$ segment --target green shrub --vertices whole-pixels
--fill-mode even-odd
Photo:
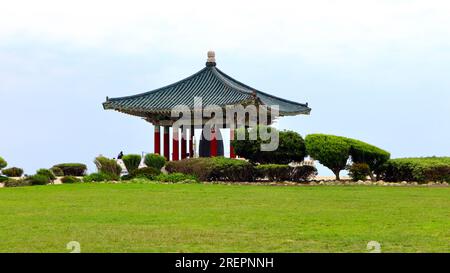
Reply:
[[[110,159],[106,157],[102,156],[99,156],[95,158],[94,163],[97,167],[98,173],[101,173],[108,174],[114,177],[120,176],[122,169],[115,159]]]
[[[0,158],[0,170],[6,167],[7,166],[7,162],[1,157]]]
[[[299,166],[291,168],[291,174],[290,172],[291,179],[292,181],[299,182],[303,182],[312,180],[315,176],[319,175],[317,170],[314,166],[304,165],[303,166]]]
[[[2,173],[7,176],[10,177],[21,177],[23,174],[23,169],[15,167],[10,167],[12,168],[4,169],[3,168]]]
[[[2,183],[8,180],[10,179],[6,176],[4,176],[0,175],[0,183]]]
[[[198,181],[197,177],[193,175],[189,175],[181,173],[172,173],[168,174],[161,174],[155,177],[154,178],[155,181],[165,182],[176,183],[194,183],[198,182]]]
[[[24,180],[31,185],[45,185],[51,182],[50,178],[46,175],[41,174],[37,174],[28,177]]]
[[[48,169],[40,168],[42,169],[37,170],[36,173],[38,175],[46,176],[48,179],[48,180],[52,182],[53,181],[56,179],[55,175]]]
[[[63,164],[58,164],[54,166],[60,168],[63,172],[64,176],[84,176],[87,170],[87,166],[85,164],[77,163],[61,163]]]
[[[291,179],[291,174],[290,176],[291,168],[289,165],[273,164],[263,164],[256,166],[256,168],[258,177],[263,178],[263,179],[267,177],[270,181],[286,181]]]
[[[365,163],[353,163],[349,168],[349,175],[352,179],[353,181],[366,180],[367,178],[371,173],[369,165]]]
[[[375,180],[375,174],[379,174],[382,170],[383,165],[388,161],[390,157],[390,153],[381,149],[377,147],[361,141],[353,139],[347,139],[351,145],[350,150],[350,154],[351,158],[354,163],[364,163],[368,165],[369,169],[369,174],[372,180]]]
[[[50,170],[54,175],[58,177],[63,176],[64,176],[64,173],[62,169],[58,167],[53,166],[55,167],[50,168]]]
[[[428,157],[424,158],[409,158],[391,159],[385,164],[385,168],[383,176],[383,179],[387,181],[397,182],[402,181],[415,181],[423,183],[429,181],[443,181],[450,182],[450,157]]]
[[[147,154],[144,159],[144,164],[148,167],[152,167],[156,169],[161,170],[164,166],[166,164],[166,160],[165,157],[158,154]]]
[[[82,181],[78,178],[73,176],[65,176],[61,178],[61,182],[64,184],[69,184],[81,182]]]
[[[181,173],[194,175],[201,181],[233,181],[237,182],[244,181],[253,181],[255,178],[255,167],[249,162],[242,160],[219,157],[213,157],[211,158],[192,158],[179,161],[171,161],[166,164],[166,170],[170,173]]]
[[[270,142],[270,140],[266,141],[262,140],[259,133],[259,128],[264,128],[268,132],[277,131],[275,128],[258,126],[258,127],[247,130],[242,128],[235,131],[235,140],[232,141],[235,153],[239,156],[249,160],[254,163],[268,164],[272,163],[277,164],[287,164],[293,162],[302,162],[306,154],[305,144],[303,138],[298,133],[291,131],[278,131],[278,147],[273,151],[261,151],[261,144]],[[250,133],[256,130],[257,140],[249,140]],[[238,140],[239,133],[245,135],[245,140]]]
[[[151,180],[156,176],[162,173],[161,172],[159,169],[158,169],[151,167],[143,167],[145,168],[136,169],[129,174],[129,176],[133,178],[137,178],[144,177]]]
[[[134,154],[130,154],[128,155],[124,155],[122,159],[127,169],[128,173],[131,173],[137,169],[138,169],[142,158],[141,157],[140,155]]]
[[[30,186],[31,184],[29,180],[23,179],[8,179],[4,184],[5,187],[15,187],[26,186]]]
[[[350,155],[350,145],[346,138],[337,136],[320,134],[310,134],[305,139],[306,149],[308,154],[313,158],[318,161],[323,165],[330,169],[335,175],[337,180],[341,180],[339,175],[340,171],[345,169],[348,160]]]
[[[113,174],[102,173],[100,172],[98,173],[93,173],[83,177],[83,182],[95,182],[112,181],[118,181],[119,179],[119,177]]]

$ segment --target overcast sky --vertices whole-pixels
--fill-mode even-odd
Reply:
[[[295,130],[303,135],[320,132],[357,138],[379,146],[391,152],[393,157],[450,155],[450,2],[436,0],[408,1],[404,0],[268,1],[73,1],[15,1],[2,2],[0,14],[0,154],[13,166],[23,167],[27,173],[62,162],[85,162],[93,169],[92,159],[100,153],[114,158],[121,149],[126,153],[152,152],[153,148],[153,127],[142,119],[103,109],[101,105],[105,98],[129,95],[151,90],[184,78],[203,68],[208,50],[215,50],[218,67],[227,74],[262,91],[300,102],[308,102],[313,110],[310,116],[299,116],[280,119],[279,128]],[[330,174],[321,168],[321,174]]]

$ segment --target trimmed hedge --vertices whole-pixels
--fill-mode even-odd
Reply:
[[[93,173],[83,177],[83,182],[96,182],[113,181],[118,181],[119,179],[119,177],[113,174],[102,173],[100,172],[98,173]]]
[[[291,175],[291,180],[297,182],[305,182],[313,179],[318,175],[318,171],[314,166],[304,165],[305,166],[300,166],[292,168],[291,170],[290,177]]]
[[[12,168],[4,169],[3,168],[2,173],[7,176],[10,177],[21,177],[23,174],[23,169],[15,167],[10,167]]]
[[[94,163],[96,166],[99,174],[100,173],[109,174],[110,176],[115,177],[120,176],[122,169],[115,159],[110,159],[106,157],[102,156],[99,156],[95,158]]]
[[[27,186],[31,186],[31,184],[29,180],[23,179],[8,179],[4,184],[5,187],[16,187]]]
[[[284,181],[291,180],[291,168],[289,165],[273,164],[264,164],[256,166],[256,168],[258,177],[263,178],[263,179],[267,177],[270,181]]]
[[[166,158],[158,154],[147,154],[144,159],[144,164],[148,167],[152,167],[156,169],[160,170],[165,166],[166,162]]]
[[[78,183],[82,181],[78,178],[73,176],[65,176],[61,178],[61,182],[64,184],[67,184]]]
[[[178,183],[197,183],[199,182],[197,177],[193,175],[191,175],[180,173],[171,173],[169,174],[161,174],[155,177],[154,178],[155,181],[163,182]]]
[[[250,181],[254,181],[255,177],[255,167],[249,162],[242,160],[219,157],[214,157],[212,158],[192,158],[179,161],[172,161],[167,163],[166,170],[170,173],[181,173],[194,175],[201,181],[232,181],[237,182]]]
[[[37,174],[28,177],[24,180],[31,185],[46,185],[51,182],[50,178],[46,175],[38,174]]]
[[[85,164],[77,163],[61,163],[63,164],[58,164],[53,166],[53,167],[57,167],[61,169],[63,172],[64,176],[84,176],[87,170],[87,166]]]
[[[450,182],[450,157],[425,157],[423,158],[402,158],[389,160],[385,165],[383,176],[383,179],[387,181],[397,182],[402,181],[414,181],[422,183],[429,181],[443,181]]]
[[[131,172],[125,180],[129,179],[130,178],[136,178],[143,177],[151,180],[155,178],[157,176],[161,174],[161,171],[158,169],[151,167],[145,167],[143,168],[137,169]]]
[[[376,180],[374,174],[379,174],[382,170],[383,165],[390,159],[390,153],[377,147],[361,141],[353,139],[347,139],[351,145],[350,150],[350,154],[351,158],[354,163],[364,163],[368,165],[369,169],[369,174],[372,180]]]
[[[123,161],[125,166],[126,166],[128,173],[131,173],[139,168],[140,163],[142,158],[141,157],[140,155],[136,154],[131,154],[127,155],[124,155],[122,158]]]

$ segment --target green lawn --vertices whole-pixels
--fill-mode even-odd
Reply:
[[[81,242],[81,252],[366,252],[367,242],[374,240],[382,244],[382,252],[450,252],[450,188],[405,187],[331,186],[297,187],[203,185],[123,184],[74,184],[0,189],[0,252],[67,252],[66,243],[73,240]]]

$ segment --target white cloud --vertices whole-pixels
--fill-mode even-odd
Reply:
[[[339,61],[351,57],[370,59],[375,57],[378,52],[392,48],[399,50],[400,54],[450,46],[450,3],[444,0],[388,1],[375,0],[367,1],[354,0],[276,1],[78,1],[19,1],[3,3],[0,12],[0,42],[6,44],[24,41],[51,43],[74,47],[93,48],[131,54],[144,54],[154,51],[167,51],[174,54],[184,54],[202,51],[212,48],[218,51],[232,50],[250,54],[279,54],[294,55],[313,60],[327,62]]]

